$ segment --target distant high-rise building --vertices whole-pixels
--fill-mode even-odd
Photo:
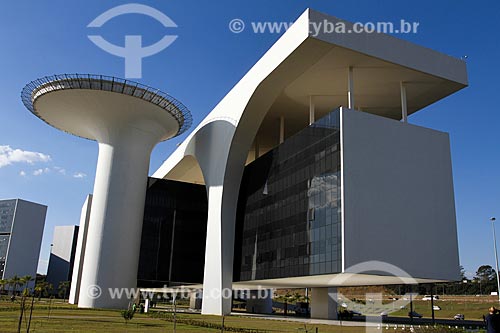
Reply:
[[[5,279],[11,278],[16,275],[20,277],[29,275],[35,278],[37,271],[38,262],[47,208],[47,206],[19,199],[13,199],[9,200],[0,200],[0,278]]]
[[[92,199],[93,195],[89,194],[86,199],[81,211],[81,215],[80,220],[79,229],[74,262],[72,275],[71,282],[71,287],[69,297],[69,304],[78,304],[79,298],[81,279],[82,271],[84,260],[84,255],[85,251],[88,228],[88,224],[90,217]]]
[[[50,255],[46,281],[52,284],[56,291],[61,282],[70,281],[72,276],[75,254],[79,228],[78,226],[55,226]]]

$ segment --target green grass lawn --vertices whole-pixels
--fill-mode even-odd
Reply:
[[[441,310],[435,312],[435,318],[452,319],[454,315],[459,313],[465,315],[465,319],[470,320],[483,320],[482,316],[487,314],[489,306],[494,306],[498,307],[498,299],[494,297],[484,296],[477,297],[473,296],[466,297],[462,296],[444,296],[442,299],[434,301],[434,305],[440,306]],[[432,317],[431,305],[431,301],[424,301],[418,300],[413,302],[414,311],[428,318]],[[390,314],[392,316],[407,316],[410,306],[407,304],[406,309]]]
[[[118,310],[101,310],[79,309],[60,300],[54,300],[49,304],[49,300],[36,301],[30,331],[39,333],[66,332],[148,332],[173,332],[173,322],[137,313],[127,325]],[[225,321],[225,327],[268,330],[275,332],[304,332],[304,325],[296,322],[259,319],[245,316],[226,316]],[[446,300],[435,302],[444,309],[436,312],[437,317],[449,318],[450,314],[465,313],[467,319],[480,319],[490,302],[474,302],[464,299]],[[5,299],[0,301],[0,333],[17,332],[19,313],[19,303]],[[365,327],[345,327],[322,325],[307,325],[308,332],[315,332],[316,326],[319,333],[360,333],[365,332]],[[221,317],[215,316],[204,316],[197,314],[179,314],[177,318],[199,322],[221,324]],[[190,325],[177,323],[177,332],[183,333],[196,332],[220,332],[220,330],[200,327],[195,324]],[[425,316],[430,316],[430,302],[415,301],[415,310]],[[22,332],[26,332],[28,311],[22,325]],[[400,315],[406,316],[405,311],[401,311]],[[398,330],[390,330],[394,332],[401,332]]]
[[[36,302],[30,332],[42,333],[69,332],[79,333],[102,332],[110,333],[119,332],[173,332],[173,322],[157,318],[153,318],[145,314],[136,314],[130,322],[126,324],[119,311],[111,310],[97,310],[79,309],[60,300],[52,301],[49,318],[49,301],[43,300]],[[267,330],[278,332],[303,332],[304,325],[299,323],[291,322],[259,319],[242,316],[226,316],[225,321],[225,327],[234,327]],[[0,301],[0,333],[17,332],[19,313],[18,303],[12,303],[8,300]],[[321,325],[308,325],[309,332],[314,332],[317,326],[320,333],[360,333],[365,332],[364,328],[358,327],[344,327]],[[197,314],[178,314],[179,319],[189,319],[210,323],[221,324],[221,317],[215,316],[204,316]],[[212,329],[178,323],[177,332],[183,333],[198,332],[221,332],[217,329]],[[26,332],[26,321],[23,319],[22,332]]]

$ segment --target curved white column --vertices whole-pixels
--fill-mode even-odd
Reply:
[[[151,150],[160,139],[157,134],[143,131],[128,125],[115,131],[104,130],[99,141],[99,154],[95,179],[93,204],[90,217],[84,264],[78,306],[86,308],[123,308],[128,306],[129,300],[125,291],[121,297],[111,297],[110,288],[117,290],[121,288],[136,288],[138,264],[149,162]]]

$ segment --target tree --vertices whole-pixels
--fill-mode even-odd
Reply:
[[[42,296],[47,296],[49,292],[49,291],[53,289],[52,284],[49,283],[45,281],[40,281],[42,282],[37,283],[34,290],[35,292],[38,296],[38,300],[40,301]]]
[[[124,319],[126,324],[133,318],[135,311],[131,309],[127,309],[129,310],[125,310],[121,311],[121,314]]]
[[[42,294],[47,292],[47,289],[52,285],[45,281],[39,281],[35,286],[34,290],[33,290],[31,302],[29,318],[27,326],[27,333],[29,333],[32,319],[32,315],[34,307],[34,302],[36,294],[38,295],[38,300],[40,301]]]
[[[466,273],[466,272],[463,266],[461,265],[459,266],[460,270],[460,281],[462,281],[467,280]]]
[[[23,290],[26,290],[28,287],[28,283],[33,280],[33,277],[29,275],[27,275],[22,277],[21,277],[19,282],[20,284],[20,286],[24,286]]]
[[[8,280],[8,284],[12,287],[12,295],[16,295],[17,294],[17,290],[20,285],[21,285],[21,278],[16,275],[13,276],[13,277]]]
[[[18,285],[23,286],[24,286],[24,288],[21,295],[20,308],[20,313],[17,332],[19,333],[21,332],[21,328],[22,320],[26,307],[26,299],[29,294],[28,284],[33,278],[29,275],[27,275],[20,278],[18,278]]]
[[[489,265],[483,265],[478,268],[478,269],[476,273],[476,279],[480,281],[482,283],[487,283],[493,281],[497,282],[496,281],[496,271]]]
[[[496,272],[491,266],[487,265],[483,265],[479,267],[473,280],[475,282],[479,285],[479,292],[488,294],[492,292],[497,290],[496,283]]]
[[[5,287],[9,284],[8,281],[9,280],[4,279],[0,279],[0,294],[4,292],[5,291]]]
[[[67,292],[69,289],[70,285],[70,281],[61,281],[59,284],[58,289],[59,293],[59,297],[61,297],[66,301],[67,296]]]

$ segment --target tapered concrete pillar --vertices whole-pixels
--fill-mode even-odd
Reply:
[[[234,242],[234,225],[229,225],[223,216],[222,206],[223,198],[223,186],[210,186],[208,191],[209,193],[208,197],[209,211],[207,226],[207,238],[205,258],[205,271],[204,276],[202,314],[224,315],[231,313],[232,289],[232,278]]]
[[[23,102],[30,111],[58,129],[98,142],[99,152],[85,251],[78,301],[78,306],[86,308],[126,308],[131,300],[127,296],[127,289],[136,288],[138,264],[150,153],[157,143],[177,135],[186,130],[191,123],[189,112],[182,104],[166,94],[142,85],[115,78],[89,75],[62,75],[37,80],[27,85],[22,94]]]
[[[109,288],[119,290],[136,286],[138,264],[144,209],[146,187],[149,165],[149,156],[157,138],[146,135],[142,132],[130,128],[122,131],[107,143],[99,143],[99,153],[94,188],[94,202],[91,212],[86,249],[86,259],[84,263],[78,307],[101,307],[105,308],[126,307],[130,300],[125,297],[117,298],[111,296]],[[98,291],[97,286],[101,291],[99,296]]]
[[[189,308],[193,310],[200,310],[202,306],[202,292],[200,291],[195,291],[190,294],[190,304]]]
[[[312,288],[311,293],[311,319],[321,319],[338,320],[338,308],[336,300],[337,300],[337,288]]]

